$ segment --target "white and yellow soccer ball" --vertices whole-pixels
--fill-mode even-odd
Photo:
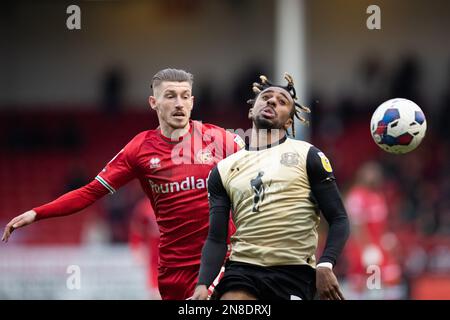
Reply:
[[[422,141],[426,133],[427,125],[425,115],[419,106],[411,100],[400,98],[395,98],[387,101],[378,106],[372,116],[370,126],[371,134],[376,144],[385,151],[396,154],[405,154],[417,148]]]

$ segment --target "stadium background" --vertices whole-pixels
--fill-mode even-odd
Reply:
[[[163,0],[157,1],[80,1],[76,2],[26,1],[4,2],[0,11],[0,147],[0,220],[2,227],[15,215],[52,199],[91,180],[128,140],[140,131],[156,127],[158,119],[148,106],[149,83],[154,73],[165,67],[183,68],[195,74],[194,93],[196,99],[193,118],[230,128],[249,128],[246,100],[251,96],[250,84],[262,73],[277,80],[280,15],[276,14],[282,0]],[[286,31],[282,36],[294,43],[302,36],[305,70],[286,70],[300,75],[304,93],[303,102],[312,108],[311,124],[303,136],[327,153],[332,163],[355,231],[376,228],[377,242],[362,244],[357,236],[351,239],[336,269],[346,296],[353,299],[450,299],[450,130],[446,122],[450,119],[450,44],[447,39],[450,26],[450,3],[444,0],[425,1],[301,0],[304,34]],[[132,183],[113,196],[107,196],[93,206],[75,215],[40,222],[14,233],[9,243],[0,245],[0,299],[137,299],[156,298],[147,269],[146,244],[150,226],[143,221],[142,195],[136,183]],[[394,97],[411,98],[423,108],[428,122],[428,132],[421,146],[411,154],[400,156],[390,155],[379,150],[372,141],[368,130],[371,113],[381,102]],[[348,198],[360,177],[357,173],[369,162],[377,162],[384,174],[377,198],[387,210],[375,210],[374,224],[357,214]],[[66,7],[75,3],[81,7],[81,30],[68,30]],[[381,30],[368,30],[366,9],[371,3],[381,7]],[[367,281],[372,274],[367,265],[380,265],[382,273],[381,289],[367,287]],[[69,290],[65,283],[71,274],[69,266],[78,266],[81,271],[81,289]],[[325,235],[325,223],[320,230]]]

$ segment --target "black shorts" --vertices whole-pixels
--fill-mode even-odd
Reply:
[[[316,288],[315,280],[316,278],[315,269],[308,265],[292,265],[264,267],[250,264],[232,261],[226,261],[224,275],[215,289],[213,296],[217,300],[225,293],[234,290],[243,290],[262,300],[311,300],[315,298]]]

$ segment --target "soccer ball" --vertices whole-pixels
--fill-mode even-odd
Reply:
[[[373,139],[378,146],[389,153],[400,154],[408,153],[418,147],[425,135],[427,126],[425,115],[419,106],[412,101],[401,98],[395,98],[382,103],[375,111],[371,119],[370,128]]]

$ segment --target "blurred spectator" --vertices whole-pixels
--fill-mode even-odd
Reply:
[[[150,202],[147,198],[143,198],[138,201],[132,212],[129,233],[129,245],[138,263],[145,266],[147,270],[147,286],[149,290],[151,299],[160,299],[158,287],[158,275],[159,239],[160,235],[154,212]]]
[[[106,72],[102,81],[102,95],[103,109],[107,114],[112,115],[119,113],[123,103],[124,85],[124,76],[122,70],[118,67],[112,67]]]
[[[31,116],[26,114],[10,113],[5,116],[5,120],[0,125],[5,126],[5,140],[0,142],[5,145],[8,150],[22,152],[40,152],[44,150],[63,150],[71,152],[76,151],[83,147],[84,142],[83,137],[83,133],[79,126],[78,122],[68,116],[48,115],[38,113]]]
[[[251,88],[251,84],[262,75],[266,75],[266,68],[257,64],[253,62],[254,63],[249,63],[247,68],[243,69],[241,73],[237,77],[235,81],[233,81],[232,96],[232,102],[234,106],[238,108],[238,111],[242,110],[239,107],[246,101],[253,98]]]
[[[358,102],[356,108],[359,112],[360,120],[366,119],[368,113],[372,112],[381,102],[389,99],[390,97],[386,83],[390,81],[389,76],[382,59],[383,56],[372,53],[363,59],[358,69],[358,74],[356,75],[357,83],[357,87],[352,94]]]
[[[419,105],[422,105],[422,101],[419,88],[420,86],[420,80],[422,76],[421,72],[421,68],[418,60],[415,56],[411,55],[406,55],[401,61],[398,70],[395,70],[392,80],[390,92],[390,97],[395,98],[397,97],[401,98],[405,98],[411,100],[415,102]]]
[[[61,147],[61,148],[71,152],[79,150],[84,142],[83,139],[83,134],[77,123],[72,119],[68,120],[61,122],[58,131],[55,135],[55,140],[56,145]]]
[[[363,295],[367,288],[366,284],[369,274],[370,267],[376,266],[380,269],[381,281],[381,288],[392,287],[400,283],[401,273],[400,266],[397,260],[396,252],[397,240],[396,236],[389,230],[388,218],[390,213],[388,204],[382,188],[384,183],[383,172],[379,164],[372,162],[367,162],[357,172],[355,182],[348,192],[346,199],[346,206],[349,216],[352,229],[350,238],[346,250],[347,262],[348,264],[347,277],[350,287],[359,294]]]
[[[195,97],[195,102],[194,107],[192,111],[192,118],[198,119],[202,119],[203,122],[207,122],[214,119],[215,113],[217,112],[216,108],[217,108],[216,104],[214,101],[213,84],[209,81],[197,84],[197,89],[193,93]]]
[[[87,177],[86,169],[82,164],[77,162],[73,162],[69,167],[67,170],[67,174],[65,178],[63,194],[64,193],[80,188],[89,182],[88,178]]]
[[[128,229],[129,219],[128,215],[129,205],[127,197],[121,192],[116,192],[115,197],[111,197],[105,200],[105,209],[109,226],[111,233],[111,237],[110,241],[113,243],[123,243],[128,241]]]
[[[438,107],[438,114],[436,118],[436,121],[438,125],[438,132],[442,139],[442,142],[447,144],[448,147],[450,144],[450,127],[448,124],[448,119],[450,119],[450,62],[449,64],[447,74],[446,84],[444,86],[444,90],[440,101],[440,105]]]

